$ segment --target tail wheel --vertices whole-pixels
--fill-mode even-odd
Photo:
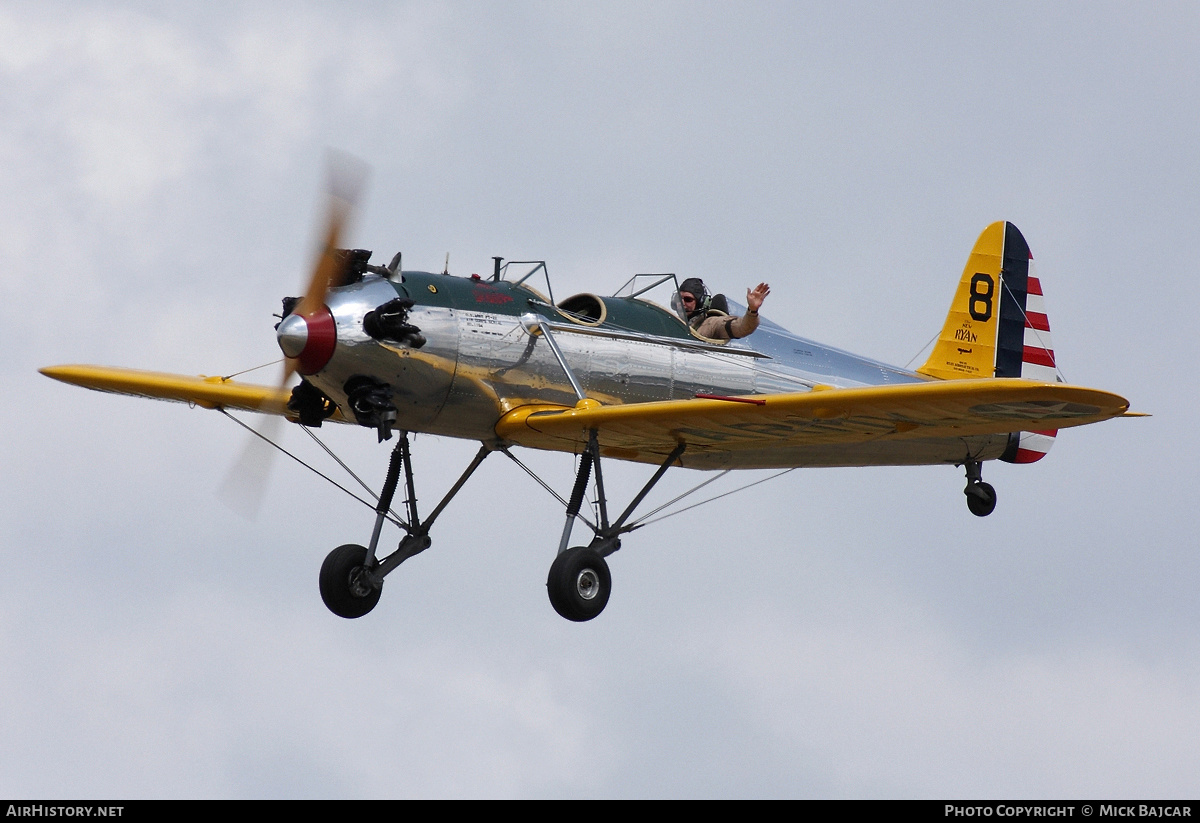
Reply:
[[[577,622],[589,621],[599,615],[607,604],[611,591],[611,576],[606,562],[600,554],[586,547],[576,547],[561,553],[555,560],[550,569],[547,581],[549,599],[556,612],[564,618]]]
[[[968,485],[964,492],[970,512],[979,517],[987,516],[993,512],[997,503],[997,496],[995,490],[990,484],[982,481]]]
[[[370,580],[365,565],[367,551],[365,547],[353,544],[347,544],[334,549],[326,558],[321,568],[319,579],[320,592],[325,605],[336,615],[349,619],[358,618],[370,612],[380,600],[381,590]]]

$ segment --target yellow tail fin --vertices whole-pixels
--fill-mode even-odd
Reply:
[[[944,326],[930,357],[918,372],[941,379],[984,378],[1021,378],[1051,383],[1059,381],[1040,279],[1036,275],[1027,242],[1014,224],[996,221],[983,231],[971,252]],[[1034,462],[1044,456],[1054,441],[1054,429],[1014,433],[1001,460],[1018,463]]]
[[[940,379],[989,378],[995,376],[996,353],[1000,313],[1001,273],[1003,266],[1006,222],[1001,221],[989,225],[978,238],[968,260],[941,333],[928,360],[916,371]]]

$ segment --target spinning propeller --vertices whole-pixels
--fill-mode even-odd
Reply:
[[[327,161],[327,210],[315,263],[304,294],[277,327],[278,343],[285,356],[283,373],[277,386],[283,391],[294,374],[310,374],[321,369],[332,355],[336,342],[336,331],[333,318],[325,304],[328,290],[342,282],[347,258],[338,252],[343,235],[351,220],[367,179],[368,169],[365,163],[347,154],[330,151]],[[282,418],[271,414],[255,430],[240,457],[231,468],[217,495],[233,509],[251,519],[257,514],[265,491],[276,449],[268,444],[277,438]]]

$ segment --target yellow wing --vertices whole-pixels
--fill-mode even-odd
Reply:
[[[64,365],[40,369],[41,374],[63,382],[96,390],[155,399],[189,403],[210,409],[221,408],[238,409],[285,416],[295,416],[285,408],[290,397],[290,389],[241,383],[220,377],[188,376],[128,369],[83,365]]]
[[[929,382],[845,389],[821,388],[808,392],[752,396],[738,400],[699,399],[607,406],[584,400],[577,407],[527,406],[509,411],[495,429],[500,438],[528,447],[579,452],[594,427],[603,453],[617,458],[652,462],[671,452],[681,442],[687,443],[684,464],[703,454],[706,465],[857,465],[943,462],[954,457],[924,458],[920,455],[961,454],[965,438],[1084,425],[1124,414],[1129,406],[1124,398],[1107,392],[1062,384],[995,378]],[[940,450],[917,444],[942,443]],[[837,462],[839,453],[849,462]]]
[[[526,405],[504,414],[494,427],[498,438],[530,448],[577,452],[586,444],[589,430],[596,429],[603,454],[619,459],[658,463],[681,442],[688,444],[683,463],[700,467],[754,467],[794,465],[888,465],[954,462],[989,436],[1083,425],[1126,414],[1129,402],[1113,393],[1062,384],[995,378],[940,381],[847,389],[819,387],[812,391],[729,399],[698,399],[606,406],[586,399],[573,408],[555,405]],[[240,383],[220,377],[188,376],[109,367],[73,365],[43,368],[40,372],[56,380],[97,390],[193,404],[208,408],[231,408],[287,416],[288,389]],[[339,410],[332,419],[345,422]]]

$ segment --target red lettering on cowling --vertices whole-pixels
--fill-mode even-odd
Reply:
[[[480,303],[497,304],[501,304],[513,302],[513,296],[499,292],[488,291],[484,290],[477,290],[473,293],[476,302]]]

